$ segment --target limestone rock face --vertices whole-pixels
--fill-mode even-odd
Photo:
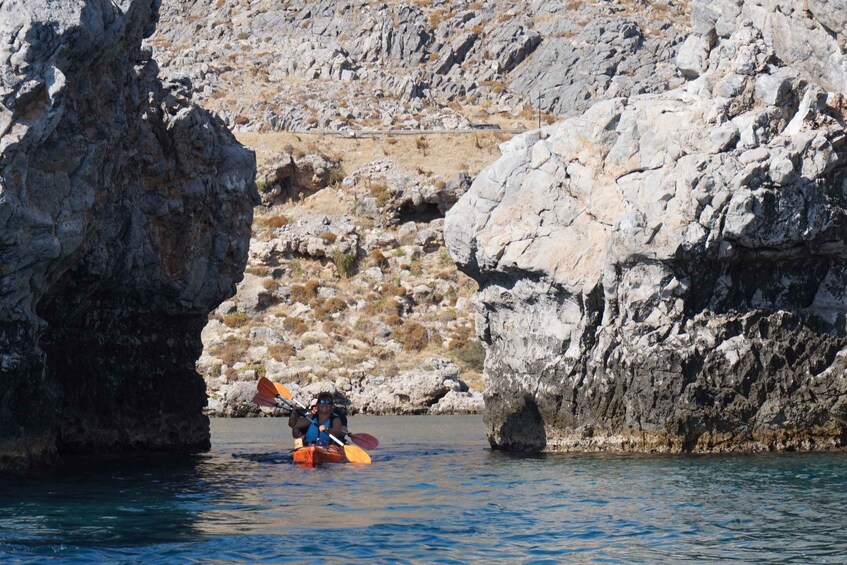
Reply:
[[[844,34],[841,12],[810,1],[808,11],[791,10],[788,2],[696,2],[692,14],[695,39],[679,52],[690,82],[668,93],[607,100],[558,125],[522,135],[503,145],[503,157],[478,176],[470,190],[446,216],[445,241],[462,269],[478,281],[476,330],[486,345],[486,419],[490,443],[508,450],[714,451],[841,448],[847,441],[847,297],[845,89],[839,82]],[[795,64],[788,55],[802,48],[828,56],[798,55]]]
[[[190,103],[190,83],[161,84],[156,64],[141,47],[142,39],[152,33],[160,2],[147,0],[93,0],[82,3],[69,0],[11,0],[0,3],[0,199],[0,467],[23,466],[65,453],[154,449],[197,450],[209,446],[208,420],[201,414],[205,401],[204,384],[193,368],[201,349],[200,334],[208,312],[232,293],[245,265],[255,193],[255,157],[237,143],[219,119]]]

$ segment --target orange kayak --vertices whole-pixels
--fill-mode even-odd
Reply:
[[[334,445],[326,447],[322,446],[311,445],[294,450],[293,458],[294,462],[300,464],[312,467],[315,467],[324,463],[340,463],[346,461],[344,453],[340,448]]]

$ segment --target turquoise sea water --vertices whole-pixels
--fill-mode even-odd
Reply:
[[[268,419],[212,420],[213,451],[196,457],[81,462],[60,472],[0,479],[0,562],[60,560],[86,562],[229,562],[233,561],[430,563],[479,562],[557,563],[562,562],[824,562],[847,562],[847,454],[793,454],[719,457],[550,456],[518,457],[488,450],[480,417],[353,417],[350,429],[375,435],[382,441],[371,466],[338,465],[309,470],[291,464],[284,421]]]

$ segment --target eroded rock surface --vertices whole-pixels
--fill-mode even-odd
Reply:
[[[204,105],[218,110],[233,128],[246,131],[400,129],[467,129],[472,122],[492,121],[520,129],[534,123],[537,107],[559,115],[582,111],[597,99],[664,90],[679,83],[671,63],[686,28],[689,0],[653,0],[649,2],[562,2],[558,0],[459,0],[448,2],[374,2],[367,0],[292,0],[285,2],[226,0],[198,0],[190,2],[166,2],[162,9],[162,25],[153,41],[165,72],[190,76]]]
[[[693,34],[679,50],[678,65],[688,84],[664,94],[612,99],[595,104],[582,115],[505,143],[503,157],[478,177],[465,197],[447,214],[444,239],[462,268],[479,282],[476,329],[486,345],[486,420],[491,444],[513,450],[715,451],[842,448],[847,442],[847,333],[845,181],[844,17],[827,2],[809,2],[806,10],[794,9],[791,2],[700,2],[693,6]]]
[[[218,118],[191,104],[188,82],[161,84],[156,63],[141,48],[142,38],[152,34],[159,4],[156,0],[88,1],[8,0],[0,3],[0,208],[0,467],[22,466],[66,453],[135,450],[200,450],[210,443],[203,382],[193,366],[201,350],[200,334],[208,312],[233,293],[246,261],[255,192],[253,155],[238,144]]]

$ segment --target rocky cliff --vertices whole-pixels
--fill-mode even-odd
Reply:
[[[205,403],[204,384],[193,365],[201,350],[200,334],[209,311],[233,293],[246,261],[255,192],[253,155],[237,143],[218,118],[191,104],[188,83],[160,83],[156,64],[140,45],[152,32],[160,3],[154,0],[88,1],[10,0],[0,2],[0,231],[0,467],[22,466],[66,453],[135,450],[198,450],[209,446],[208,421],[201,411]]]
[[[842,448],[847,442],[847,327],[847,245],[845,161],[845,14],[843,3],[770,1],[743,1],[693,2],[691,35],[680,48],[676,64],[688,83],[668,93],[609,99],[557,125],[523,135],[503,145],[503,157],[477,177],[470,190],[447,215],[444,238],[461,268],[481,284],[476,297],[477,331],[486,346],[486,420],[491,444],[509,450],[606,450],[671,452]]]
[[[203,103],[216,110],[237,130],[465,129],[473,122],[492,122],[516,128],[535,124],[537,107],[559,115],[584,111],[594,100],[646,92],[660,92],[680,82],[671,63],[685,32],[689,1],[666,0],[605,2],[563,2],[556,0],[519,0],[376,2],[365,0],[290,0],[282,3],[259,0],[172,0],[162,6],[162,25],[153,40],[165,71],[190,76]]]

